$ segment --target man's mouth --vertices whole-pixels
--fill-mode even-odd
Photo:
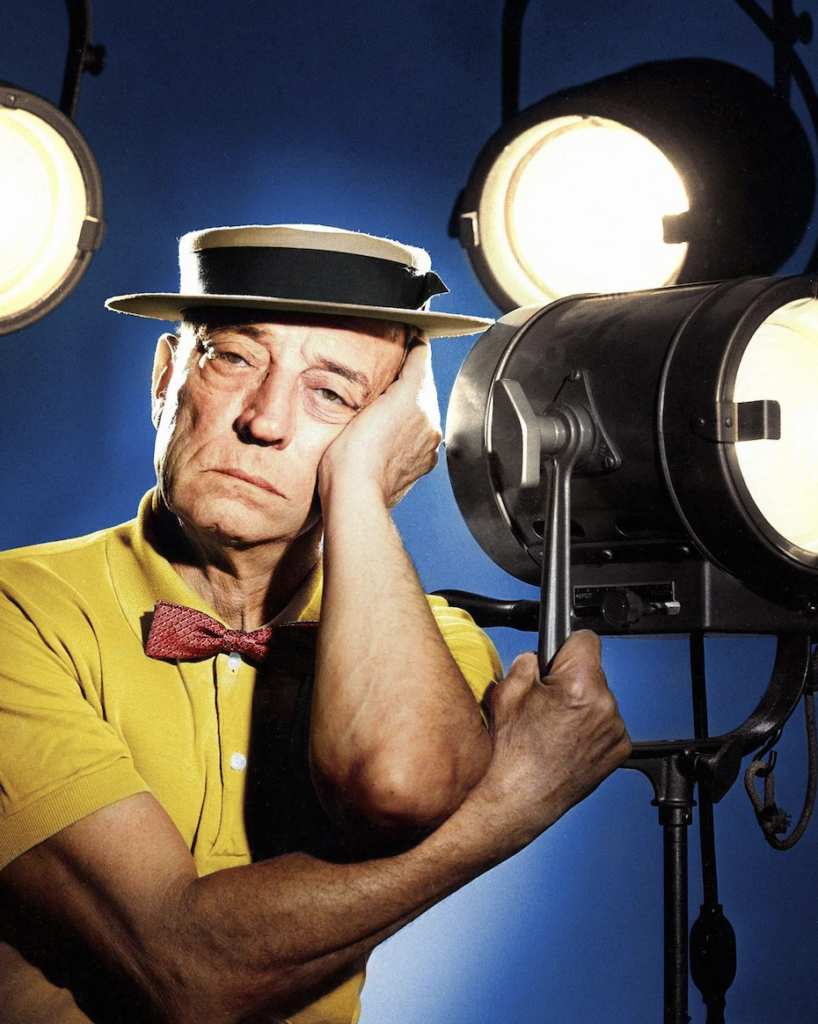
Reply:
[[[222,468],[213,470],[218,473],[232,477],[281,497],[286,497],[275,486],[265,479],[257,477],[235,468]]]

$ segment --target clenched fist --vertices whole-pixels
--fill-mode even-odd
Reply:
[[[490,802],[511,843],[522,847],[588,794],[627,757],[632,747],[600,663],[600,640],[588,630],[573,634],[558,652],[550,674],[540,682],[536,654],[526,653],[516,659],[507,677],[497,685],[490,697],[494,746],[491,764],[478,788]]]

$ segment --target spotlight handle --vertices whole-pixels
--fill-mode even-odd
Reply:
[[[543,547],[538,647],[540,677],[547,675],[555,654],[571,632],[571,613],[572,607],[570,561],[571,478],[576,465],[592,447],[595,433],[590,415],[584,407],[568,403],[560,403],[551,407],[541,421],[542,451],[547,456],[545,465],[546,489],[543,529]],[[549,453],[546,437],[560,438],[560,448]]]
[[[541,590],[538,630],[538,658],[541,677],[547,675],[554,656],[571,631],[570,523],[572,474],[578,463],[585,461],[596,446],[607,455],[607,461],[597,468],[615,468],[619,461],[596,415],[584,371],[575,369],[566,377],[555,400],[541,416],[535,413],[521,382],[511,378],[499,378],[493,384],[491,443],[499,473],[505,487],[511,490],[537,490],[537,501],[541,492],[543,468],[545,474]]]

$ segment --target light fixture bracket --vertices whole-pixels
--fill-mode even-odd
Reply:
[[[698,436],[720,443],[735,443],[741,441],[769,439],[778,440],[781,436],[781,405],[775,400],[757,400],[743,402],[717,401],[714,407],[691,419],[691,427]]]

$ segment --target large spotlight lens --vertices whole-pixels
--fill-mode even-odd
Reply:
[[[72,121],[45,99],[0,82],[0,335],[24,328],[49,312],[74,289],[104,236],[101,181],[92,152]]]
[[[767,522],[792,545],[818,555],[818,299],[801,299],[783,306],[767,319],[750,339],[737,370],[734,395],[737,402],[771,399],[778,401],[781,408],[781,436],[779,440],[744,441],[736,443],[736,454],[744,481],[752,499]]]
[[[3,226],[0,253],[0,316],[9,316],[29,306],[39,298],[55,289],[74,260],[86,209],[84,182],[79,165],[64,139],[48,124],[26,111],[3,108],[0,112],[0,222]]]
[[[540,140],[535,141],[512,175],[506,207],[507,229],[515,254],[529,277],[551,296],[581,292],[622,291],[674,283],[687,253],[687,244],[666,244],[663,239],[663,217],[687,211],[688,205],[681,179],[665,156],[642,135],[615,122],[598,118],[587,118],[558,126],[544,125]]]
[[[561,117],[536,125],[514,139],[503,151],[488,176],[478,214],[482,246],[496,254],[495,271],[502,287],[526,304],[583,292],[622,291],[668,285],[676,280],[687,253],[687,243],[667,244],[663,239],[664,217],[685,212],[689,204],[681,178],[663,153],[644,136],[612,120],[596,117]]]

